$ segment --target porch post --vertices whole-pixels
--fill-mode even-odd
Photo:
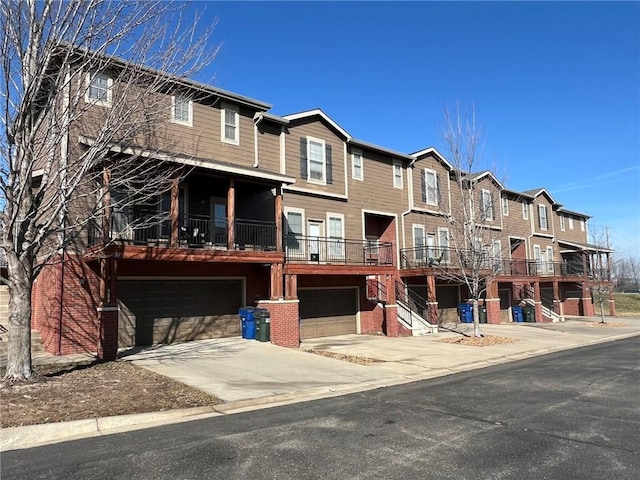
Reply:
[[[285,299],[289,300],[293,299],[297,299],[297,274],[285,274]]]
[[[582,299],[581,297],[582,315],[585,316],[592,316],[595,314],[590,291],[589,286],[587,282],[582,282]]]
[[[282,239],[283,241],[282,222],[282,186],[276,186],[275,207],[275,214],[276,236],[276,252],[282,252],[283,250]]]
[[[283,298],[283,263],[276,263],[271,265],[270,276],[270,296],[271,300],[277,300]]]
[[[384,316],[386,328],[385,332],[387,337],[398,337],[400,333],[397,312],[397,308],[395,290],[395,276],[391,275],[385,275],[385,282],[387,301],[384,305]]]
[[[178,245],[179,231],[179,178],[172,179],[171,190],[170,219],[170,246],[174,247]]]
[[[436,292],[435,281],[435,275],[426,275],[427,287],[427,299],[428,322],[432,325],[436,326],[439,324],[438,311],[438,304]]]
[[[234,179],[229,179],[229,185],[227,199],[227,236],[228,234],[227,243],[227,248],[232,251],[235,247],[235,184]]]

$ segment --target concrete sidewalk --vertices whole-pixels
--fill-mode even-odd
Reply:
[[[225,403],[221,405],[174,411],[84,420],[54,424],[9,428],[0,430],[0,450],[7,450],[119,432],[297,402],[329,397],[422,380],[558,351],[634,336],[640,334],[640,319],[607,318],[608,323],[624,324],[624,327],[611,328],[592,326],[599,320],[582,318],[554,324],[513,323],[500,325],[481,325],[482,334],[509,337],[516,342],[480,347],[443,343],[438,340],[472,333],[473,325],[452,324],[438,334],[415,337],[391,338],[382,336],[352,335],[320,338],[303,342],[300,350],[280,348],[270,344],[236,338],[206,340],[123,352],[123,359],[222,398]],[[305,352],[310,349],[373,359],[373,364],[361,365]]]

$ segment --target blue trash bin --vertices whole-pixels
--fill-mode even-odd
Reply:
[[[462,323],[473,323],[473,315],[472,313],[473,309],[473,305],[467,303],[459,304],[458,311],[459,309],[460,321]]]
[[[524,322],[524,318],[523,309],[521,306],[512,306],[513,317],[513,321],[516,322]]]
[[[255,339],[256,330],[255,317],[255,307],[246,306],[239,309],[239,315],[241,323],[241,328],[242,338],[247,339]]]

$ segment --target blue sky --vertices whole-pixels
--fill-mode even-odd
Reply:
[[[440,131],[446,107],[475,105],[477,117],[486,134],[484,158],[486,168],[495,165],[498,175],[510,189],[525,190],[545,186],[564,207],[592,215],[594,228],[609,227],[614,248],[640,257],[640,2],[619,2],[285,2],[193,2],[190,8],[205,11],[204,22],[219,21],[212,41],[224,45],[215,63],[197,79],[273,104],[272,113],[281,115],[320,107],[354,137],[404,152],[411,152],[430,145],[444,150]]]

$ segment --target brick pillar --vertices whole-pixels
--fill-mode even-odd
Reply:
[[[384,308],[385,334],[389,337],[397,337],[399,334],[399,328],[397,310],[395,290],[395,276],[391,275],[385,275],[385,283],[387,299]]]
[[[545,321],[542,315],[542,306],[540,288],[540,282],[536,281],[533,282],[534,290],[535,314],[535,323],[541,323]]]
[[[615,302],[613,294],[613,288],[614,287],[610,286],[608,305],[609,303],[609,314],[612,316],[616,316],[616,309]]]
[[[494,324],[501,324],[500,303],[499,295],[498,290],[498,285],[496,282],[492,282],[487,285],[487,297],[485,301],[486,312],[487,316],[487,323]]]
[[[595,316],[594,306],[592,302],[591,294],[587,282],[583,282],[582,287],[581,308],[583,316]]]
[[[563,314],[563,307],[562,302],[560,298],[559,288],[559,284],[558,281],[553,281],[553,306],[554,312],[561,316],[562,318]]]
[[[118,306],[111,306],[107,307],[98,307],[99,335],[97,352],[97,356],[100,361],[113,361],[117,359],[118,339]]]
[[[264,308],[270,311],[270,340],[273,344],[284,347],[293,348],[299,347],[300,343],[299,316],[299,300],[281,300],[273,301],[261,300],[257,304],[258,308]]]

